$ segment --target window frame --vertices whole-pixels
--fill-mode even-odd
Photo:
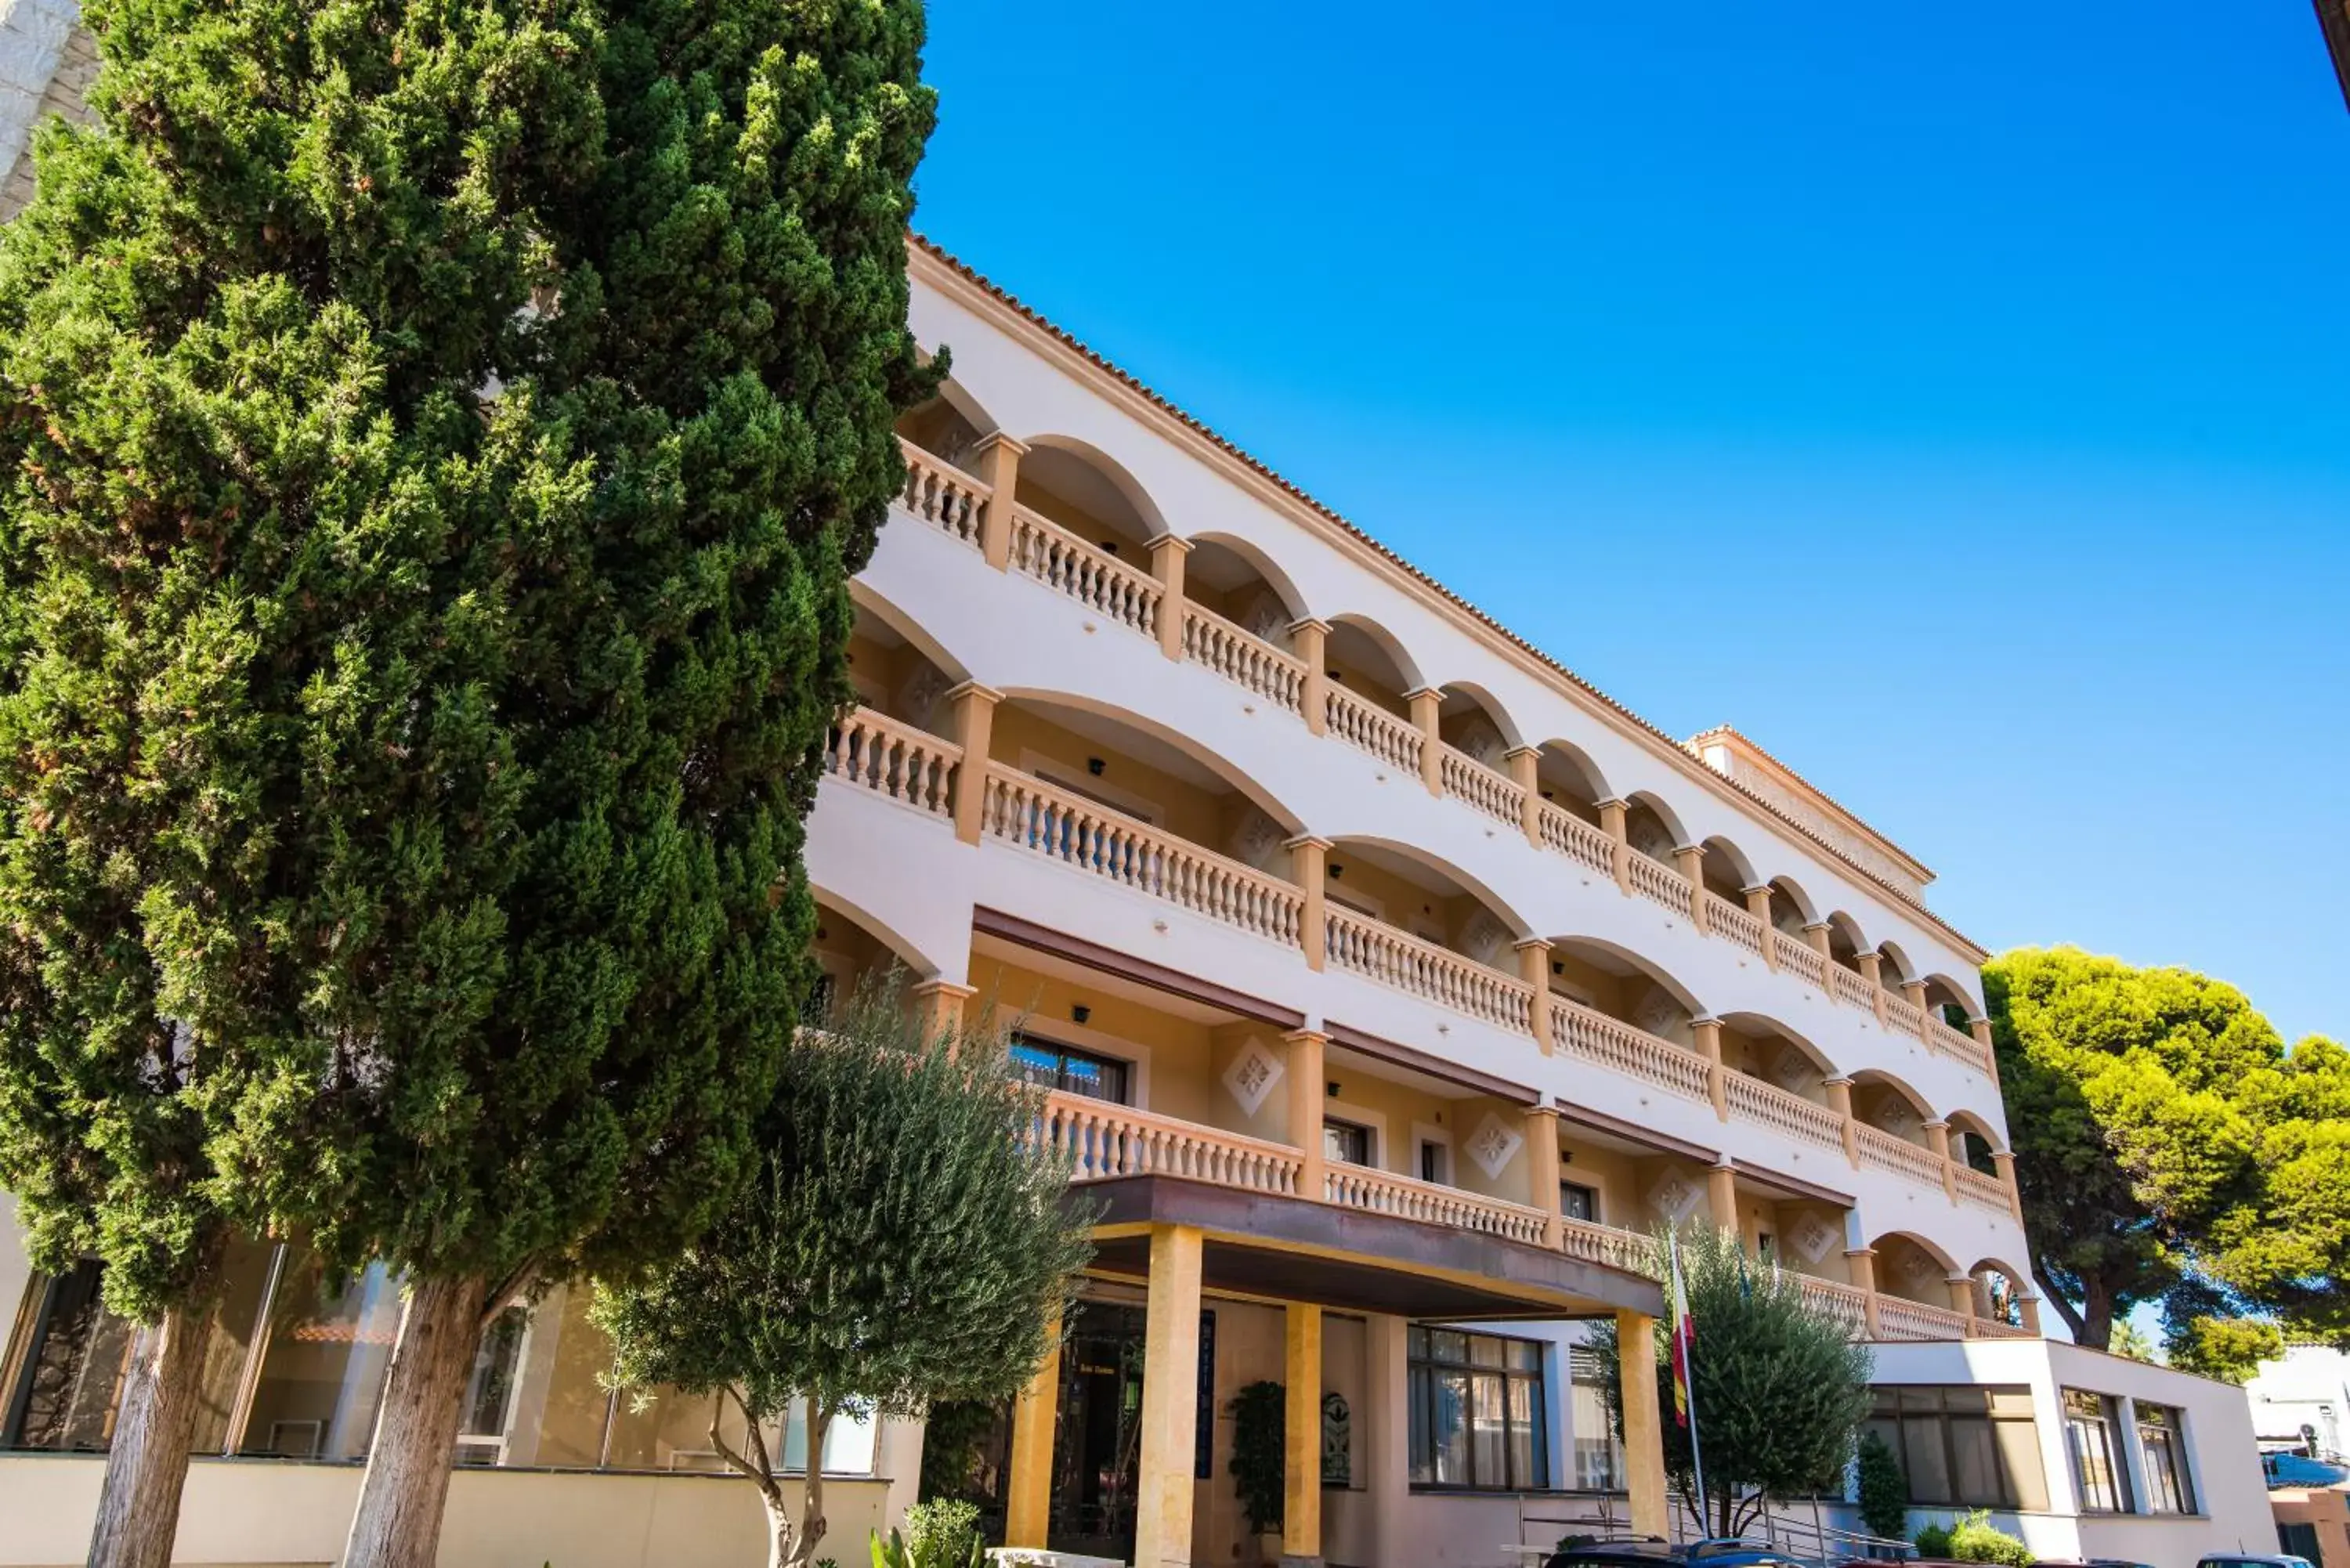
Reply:
[[[2076,1504],[2081,1513],[2120,1516],[2137,1512],[2124,1436],[2120,1428],[2119,1400],[2113,1396],[2067,1386],[2059,1388],[2059,1410],[2064,1428],[2064,1446],[2074,1488]],[[2084,1446],[2093,1433],[2109,1483],[2095,1489],[2105,1501],[2092,1501],[2092,1480]],[[2078,1405],[2092,1401],[2096,1408],[2094,1416]]]
[[[1375,1129],[1367,1124],[1346,1117],[1325,1114],[1322,1126],[1324,1158],[1367,1168],[1378,1168],[1378,1148]],[[1330,1137],[1333,1132],[1352,1136],[1359,1139],[1363,1154],[1359,1159],[1334,1152],[1330,1147]]]
[[[2014,1511],[2042,1511],[2047,1507],[2045,1472],[2023,1475],[2010,1461],[2010,1444],[2002,1439],[2002,1428],[2025,1428],[2022,1452],[2036,1459],[2040,1452],[2037,1413],[2029,1386],[2001,1384],[1872,1384],[1872,1407],[1861,1428],[1883,1438],[1897,1457],[1909,1506],[1920,1509],[1987,1509]],[[1986,1442],[1997,1496],[1969,1495],[1960,1480],[1968,1469],[1960,1428],[1981,1425]],[[1934,1458],[1948,1497],[1919,1496],[1918,1459]],[[1912,1431],[1920,1427],[1931,1427],[1937,1449],[1932,1455],[1911,1453]],[[1951,1409],[1950,1393],[1960,1391],[1982,1408]],[[2016,1401],[2022,1413],[2002,1411],[2002,1399]]]
[[[2200,1511],[2185,1438],[2185,1412],[2182,1407],[2134,1400],[2134,1420],[2138,1445],[2145,1460],[2147,1496],[2145,1501],[2146,1513],[2173,1517],[2196,1517]]]
[[[1559,1184],[1562,1217],[1602,1225],[1601,1193],[1597,1187],[1561,1178]],[[1579,1215],[1575,1212],[1575,1205],[1568,1200],[1570,1192],[1578,1194],[1585,1212]]]
[[[1032,1085],[1077,1096],[1105,1104],[1134,1106],[1138,1077],[1136,1062],[1024,1030],[1013,1030],[1005,1046],[1015,1074]],[[1117,1097],[1090,1093],[1072,1082],[1068,1068],[1073,1060],[1116,1074]],[[1043,1084],[1015,1054],[1023,1047],[1041,1053],[1049,1051],[1056,1056],[1053,1084]]]
[[[1407,1329],[1407,1473],[1409,1490],[1458,1494],[1510,1495],[1559,1490],[1552,1478],[1556,1458],[1550,1452],[1548,1348],[1545,1341],[1417,1323]],[[1466,1480],[1437,1480],[1436,1406],[1440,1386],[1458,1385],[1468,1393],[1459,1425]],[[1495,1441],[1502,1460],[1503,1477],[1492,1481],[1478,1475],[1477,1409],[1480,1384],[1491,1381],[1500,1385],[1501,1428]],[[1530,1477],[1516,1476],[1521,1428]],[[1460,1343],[1458,1359],[1446,1353],[1445,1341]],[[1479,1358],[1483,1346],[1492,1346],[1490,1358]]]

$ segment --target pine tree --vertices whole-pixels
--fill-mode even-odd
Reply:
[[[831,1028],[801,1037],[763,1127],[764,1167],[735,1210],[674,1262],[637,1282],[598,1289],[595,1318],[613,1337],[620,1382],[718,1397],[739,1420],[739,1446],[713,1416],[710,1443],[760,1492],[770,1523],[770,1568],[809,1563],[826,1532],[820,1443],[829,1419],[841,1415],[920,1416],[934,1400],[1002,1401],[1024,1386],[1051,1344],[1090,1251],[1088,1219],[1064,1203],[1068,1171],[1033,1154],[1019,1139],[1037,1115],[1036,1095],[1009,1072],[1002,1036],[985,1026],[930,1035],[894,986],[862,990]],[[809,1457],[796,1529],[760,1428],[783,1419],[795,1398],[805,1401]]]
[[[204,1298],[205,1262],[232,1227],[300,1236],[341,1267],[377,1256],[407,1272],[411,1291],[347,1562],[430,1564],[465,1375],[481,1323],[531,1285],[593,1268],[619,1275],[664,1257],[722,1212],[753,1158],[750,1128],[783,1064],[813,919],[799,856],[825,727],[846,698],[847,576],[865,562],[901,474],[890,424],[931,386],[905,328],[910,180],[932,119],[913,0],[89,0],[102,57],[93,133],[43,135],[36,201],[0,239],[0,1149],[45,1259],[97,1250],[113,1303],[153,1323]]]

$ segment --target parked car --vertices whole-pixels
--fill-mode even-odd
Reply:
[[[1786,1553],[1737,1540],[1713,1540],[1677,1544],[1654,1537],[1629,1537],[1593,1541],[1575,1545],[1563,1544],[1545,1561],[1544,1568],[1805,1568]]]
[[[2281,1553],[2216,1553],[2202,1557],[2197,1568],[2315,1568],[2309,1559],[2298,1555]]]

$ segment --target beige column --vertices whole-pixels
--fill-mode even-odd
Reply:
[[[1970,1276],[1960,1273],[1946,1275],[1946,1288],[1949,1293],[1952,1310],[1970,1319],[1977,1317],[1974,1282]]]
[[[1135,1568],[1189,1568],[1191,1553],[1202,1235],[1196,1227],[1153,1223],[1149,1232],[1145,1355],[1139,1470]]]
[[[1628,844],[1627,817],[1627,803],[1619,798],[1597,803],[1604,830],[1614,843],[1613,867],[1615,877],[1620,891],[1627,896],[1632,892],[1628,857],[1631,852]]]
[[[1558,1130],[1559,1116],[1556,1108],[1540,1105],[1527,1108],[1523,1120],[1530,1203],[1544,1214],[1544,1246],[1556,1250],[1563,1242],[1563,1220],[1560,1186],[1562,1171]]]
[[[1844,1148],[1850,1165],[1856,1170],[1859,1167],[1856,1126],[1852,1109],[1852,1079],[1837,1075],[1824,1080],[1823,1086],[1828,1094],[1830,1106],[1839,1119]]]
[[[941,979],[931,979],[918,982],[910,988],[911,996],[930,1036],[934,1040],[941,1036],[952,1037],[962,1033],[966,1002],[976,993],[974,987]]]
[[[1521,980],[1532,988],[1531,1011],[1531,1032],[1543,1054],[1551,1054],[1555,1048],[1549,997],[1551,942],[1542,939],[1526,939],[1513,944],[1518,955]]]
[[[1288,1049],[1284,1077],[1289,1142],[1302,1151],[1297,1197],[1317,1201],[1326,1199],[1323,1127],[1326,1090],[1325,1054],[1328,1037],[1315,1031],[1301,1030],[1285,1034]]]
[[[1539,749],[1534,747],[1517,747],[1507,752],[1504,758],[1510,778],[1522,790],[1522,828],[1531,846],[1540,848],[1540,807],[1542,804],[1538,783]]]
[[[1987,1052],[1996,1050],[1991,1023],[1987,1017],[1976,1017],[1969,1020],[1969,1031],[1976,1042]]]
[[[1326,913],[1326,859],[1331,842],[1306,834],[1288,840],[1285,846],[1291,852],[1291,877],[1302,891],[1301,945],[1310,969],[1319,971],[1325,967],[1327,941]]]
[[[2022,1319],[2022,1326],[2036,1336],[2042,1333],[2040,1312],[2041,1298],[2036,1294],[2026,1291],[2019,1293],[2017,1300]]]
[[[991,487],[991,494],[981,518],[981,545],[986,563],[1001,572],[1008,564],[1011,532],[1011,513],[1015,502],[1017,467],[1020,457],[1029,450],[1024,443],[999,432],[983,438],[977,448],[977,475]]]
[[[1152,572],[1160,586],[1161,595],[1159,614],[1159,639],[1162,652],[1168,659],[1180,661],[1183,656],[1185,558],[1193,547],[1191,541],[1170,535],[1161,535],[1149,541]]]
[[[1834,963],[1830,938],[1830,927],[1825,921],[1807,923],[1803,929],[1804,934],[1824,962]]]
[[[1881,978],[1882,957],[1877,951],[1856,953],[1856,961],[1869,988],[1877,1022],[1882,1027],[1887,1021]]]
[[[2022,1211],[2016,1175],[2014,1157],[2011,1150],[1994,1149],[1991,1155],[1998,1178],[2006,1190],[2012,1212],[2020,1223],[2022,1219]]]
[[[1948,1121],[1934,1117],[1920,1124],[1938,1159],[1942,1181],[1949,1200],[1954,1205],[1958,1202],[1957,1183],[1950,1143],[1950,1130]]]
[[[1735,1239],[1742,1238],[1742,1229],[1738,1213],[1733,1164],[1725,1158],[1711,1167],[1708,1175],[1708,1201],[1717,1228]]]
[[[1680,875],[1690,887],[1690,917],[1695,929],[1702,934],[1709,930],[1702,877],[1702,847],[1699,846],[1683,846],[1676,848],[1673,853]]]
[[[1635,1534],[1666,1538],[1669,1532],[1669,1509],[1664,1458],[1662,1427],[1653,1349],[1656,1319],[1640,1313],[1619,1309],[1616,1314],[1619,1352],[1619,1387],[1631,1528]]]
[[[945,697],[951,704],[952,739],[963,752],[954,787],[953,809],[957,837],[965,844],[977,844],[982,835],[993,712],[1002,694],[973,681],[965,681],[951,689]]]
[[[1052,1324],[1053,1350],[1047,1354],[1014,1402],[1006,1490],[1005,1546],[1042,1550],[1046,1546],[1060,1369],[1059,1322]]]
[[[1726,1096],[1727,1071],[1722,1061],[1720,1022],[1711,1017],[1691,1019],[1691,1026],[1698,1051],[1706,1059],[1709,1094],[1719,1121],[1729,1120]]]
[[[1407,1320],[1399,1316],[1371,1313],[1365,1320],[1367,1395],[1357,1452],[1367,1495],[1371,1541],[1385,1544],[1369,1556],[1374,1568],[1400,1563],[1410,1505],[1409,1444],[1409,1414]]]
[[[1871,1248],[1848,1248],[1846,1251],[1850,1283],[1866,1293],[1864,1299],[1865,1322],[1868,1337],[1873,1340],[1881,1338],[1881,1331],[1874,1262],[1877,1254]]]
[[[1780,935],[1773,925],[1770,905],[1771,888],[1764,885],[1741,889],[1749,913],[1761,925],[1762,936],[1762,948],[1766,966],[1774,971],[1779,967],[1777,943]]]
[[[1411,722],[1422,735],[1421,769],[1423,783],[1431,794],[1440,796],[1443,792],[1441,774],[1441,741],[1440,733],[1440,710],[1442,693],[1437,689],[1422,687],[1405,694],[1409,703]]]
[[[1316,1568],[1321,1560],[1321,1406],[1323,1366],[1323,1312],[1318,1305],[1293,1302],[1286,1304],[1284,1335],[1284,1487],[1282,1568]]]
[[[1326,637],[1330,628],[1326,622],[1306,617],[1290,624],[1291,649],[1305,666],[1305,679],[1302,697],[1305,719],[1310,732],[1318,736],[1326,732],[1327,713]]]
[[[1925,983],[1918,981],[1903,981],[1899,987],[1906,1000],[1918,1009],[1921,1018],[1921,1033],[1923,1030],[1922,1019],[1929,1014]]]

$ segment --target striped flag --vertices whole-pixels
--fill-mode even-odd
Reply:
[[[1670,1330],[1670,1356],[1676,1423],[1684,1429],[1691,1426],[1690,1353],[1693,1345],[1694,1325],[1688,1305],[1675,1242],[1669,1243],[1672,1293]]]

